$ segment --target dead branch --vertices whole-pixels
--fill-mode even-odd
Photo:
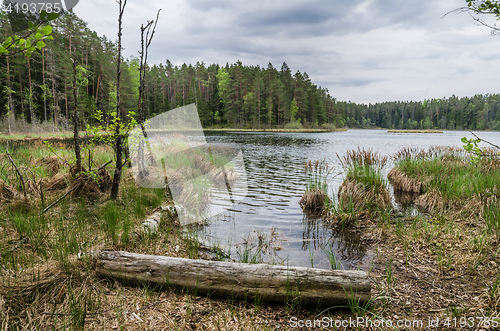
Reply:
[[[14,167],[17,173],[20,178],[22,184],[24,195],[25,199],[27,195],[26,187],[25,183],[24,178],[20,172],[14,161],[11,156],[8,147],[8,142],[6,152],[10,161]]]
[[[50,205],[44,209],[40,215],[44,214],[47,211],[57,204],[78,187],[78,185],[76,185],[74,186],[62,196]]]

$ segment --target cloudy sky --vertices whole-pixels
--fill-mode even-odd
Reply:
[[[442,17],[451,10],[467,5],[464,0],[211,0],[128,0],[124,16],[124,56],[137,56],[140,45],[140,24],[156,17],[156,11],[162,8],[156,34],[150,49],[150,64],[165,63],[167,58],[176,65],[200,62],[226,64],[241,60],[244,65],[258,65],[265,68],[270,62],[279,70],[284,61],[294,71],[307,72],[314,83],[328,89],[331,95],[340,100],[368,103],[398,100],[419,100],[456,96],[471,96],[475,94],[498,93],[500,74],[500,36],[491,36],[489,29],[477,25],[467,13],[452,13]],[[118,5],[113,0],[80,0],[74,11],[100,35],[116,40]]]

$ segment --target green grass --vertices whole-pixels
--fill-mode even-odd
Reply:
[[[19,133],[15,133],[10,135],[8,134],[0,134],[0,140],[22,140],[27,138],[32,139],[38,139],[67,138],[72,138],[73,136],[73,132],[48,132],[46,133],[25,133],[27,134]],[[85,132],[80,132],[80,136],[84,136]]]
[[[332,211],[336,218],[346,220],[353,217],[343,217],[347,214],[353,215],[357,212],[361,212],[378,213],[392,208],[391,200],[388,191],[387,181],[383,175],[382,170],[388,161],[388,157],[382,156],[378,153],[371,150],[367,150],[358,148],[358,150],[349,150],[343,157],[338,156],[345,173],[343,182],[339,189],[339,196],[338,203]]]
[[[42,213],[41,194],[33,184],[50,181],[51,171],[41,159],[51,156],[70,161],[73,156],[71,151],[66,149],[51,150],[47,146],[31,144],[8,149],[29,188],[25,200],[19,178],[5,152],[5,145],[0,145],[0,178],[15,191],[16,197],[12,200],[2,200],[0,204],[0,268],[5,271],[0,276],[0,295],[12,295],[19,299],[9,301],[4,308],[0,308],[0,319],[6,318],[6,329],[22,329],[25,324],[39,330],[44,324],[51,323],[58,329],[81,329],[88,324],[88,313],[98,311],[107,298],[97,292],[101,284],[93,275],[92,252],[104,248],[150,254],[172,255],[175,246],[183,247],[177,250],[182,256],[185,245],[178,233],[178,227],[170,218],[162,218],[158,232],[154,236],[144,232],[141,225],[145,218],[161,205],[169,202],[164,189],[149,189],[138,187],[127,175],[123,175],[119,197],[115,202],[104,194],[93,200],[69,195],[45,213]],[[62,289],[59,277],[42,279],[48,283],[48,288],[35,286],[37,280],[32,280],[23,288],[2,287],[3,284],[26,278],[38,270],[47,268],[56,271],[58,275],[68,277]],[[92,155],[92,168],[112,158],[112,151],[98,145]],[[46,206],[63,195],[68,188],[62,188],[55,191],[44,191]],[[69,166],[63,162],[56,175],[69,178]],[[56,304],[50,303],[60,292],[62,297],[61,302]],[[50,312],[59,314],[57,318],[39,314]]]
[[[445,199],[452,200],[465,200],[481,194],[493,193],[497,191],[500,180],[499,164],[498,160],[487,158],[483,158],[476,162],[470,161],[466,155],[450,152],[442,155],[431,157],[403,158],[396,163],[400,170],[410,177],[419,180],[424,183],[424,193],[436,190],[442,194]]]
[[[376,191],[385,190],[388,188],[387,181],[384,177],[380,169],[376,167],[367,165],[358,164],[354,164],[348,168],[346,173],[345,178],[350,181],[354,181],[364,186],[365,190],[374,190]]]

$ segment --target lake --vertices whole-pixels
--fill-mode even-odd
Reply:
[[[343,233],[336,233],[322,227],[321,220],[307,218],[298,203],[305,189],[306,177],[303,166],[306,161],[326,158],[335,169],[329,178],[330,196],[336,195],[343,178],[337,156],[343,156],[346,151],[360,147],[370,148],[384,155],[391,155],[404,146],[413,146],[427,148],[433,145],[462,146],[461,138],[465,136],[473,138],[469,131],[446,131],[442,133],[389,133],[385,130],[351,130],[344,132],[318,133],[292,133],[206,132],[206,138],[209,143],[225,143],[238,144],[243,152],[248,184],[248,195],[232,209],[208,220],[208,224],[199,230],[199,236],[206,244],[217,245],[226,250],[230,250],[234,259],[244,253],[244,243],[250,241],[257,247],[258,237],[276,238],[282,249],[267,256],[267,261],[289,265],[330,269],[328,254],[333,253],[345,269],[368,268],[371,252],[356,236]],[[498,144],[499,132],[480,132],[479,137]],[[384,171],[388,172],[392,166],[388,166]]]

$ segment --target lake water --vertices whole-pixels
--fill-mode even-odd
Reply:
[[[232,253],[236,259],[244,250],[244,243],[249,240],[256,245],[258,234],[270,238],[273,230],[282,248],[265,259],[293,266],[303,266],[319,268],[330,268],[330,261],[327,256],[332,251],[345,269],[367,268],[370,252],[355,236],[337,233],[322,227],[320,220],[307,218],[298,203],[305,189],[306,176],[304,172],[304,163],[309,160],[316,160],[326,158],[335,169],[329,179],[330,196],[335,195],[343,179],[336,154],[342,156],[348,150],[360,147],[370,148],[384,155],[391,155],[404,146],[415,146],[427,148],[433,145],[463,146],[460,139],[465,136],[472,138],[471,133],[466,131],[447,131],[443,133],[411,134],[388,133],[387,130],[350,130],[346,132],[316,133],[254,133],[240,132],[206,133],[208,143],[236,143],[242,148],[248,183],[248,195],[231,210],[208,220],[208,224],[200,229],[200,238],[209,244],[216,244]],[[500,136],[498,132],[482,132],[478,134],[484,139],[498,144]],[[388,165],[385,174],[391,169]]]

